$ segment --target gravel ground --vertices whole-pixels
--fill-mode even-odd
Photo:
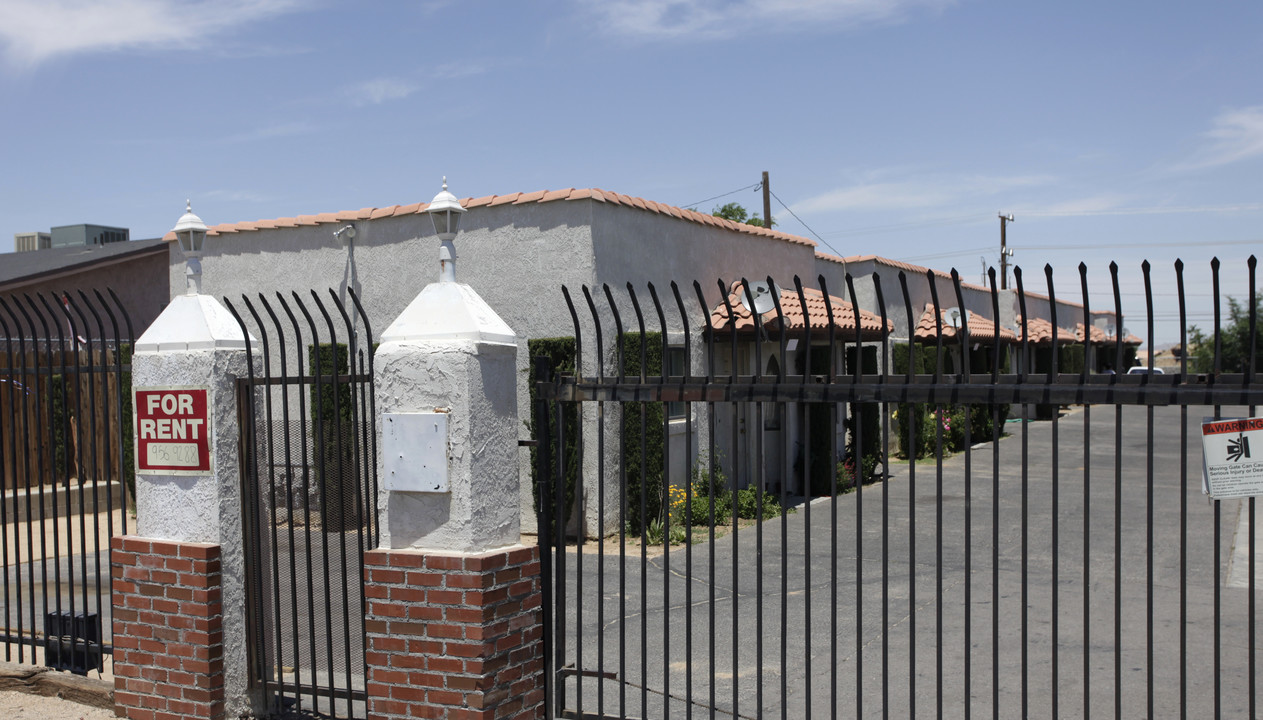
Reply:
[[[15,691],[0,691],[0,717],[9,720],[25,719],[54,720],[102,720],[115,717],[112,711],[91,707],[56,697],[48,697]]]

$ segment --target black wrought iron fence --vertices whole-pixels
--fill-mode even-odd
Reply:
[[[1174,267],[1183,353],[1176,367],[1121,373],[1138,340],[1125,337],[1117,267],[1111,268],[1115,333],[1093,331],[1086,267],[1080,266],[1079,334],[1056,297],[1051,268],[1045,271],[1047,316],[1031,315],[1020,269],[1012,295],[990,288],[992,319],[953,326],[936,310],[918,337],[908,274],[900,273],[890,306],[875,274],[871,307],[860,307],[851,275],[837,298],[826,285],[780,290],[770,277],[771,307],[762,306],[750,281],[683,291],[673,282],[668,303],[649,285],[651,312],[642,311],[642,293],[582,288],[583,313],[563,287],[574,323],[574,373],[558,377],[545,356],[534,360],[539,530],[544,559],[549,708],[559,717],[952,717],[1255,716],[1258,698],[1254,498],[1204,499],[1199,425],[1205,419],[1255,416],[1260,398],[1255,261],[1250,259],[1245,309],[1222,323],[1218,261],[1211,266],[1213,326],[1194,349],[1188,338],[1183,264]],[[657,338],[664,358],[678,346],[687,360],[681,373],[647,367],[646,338]],[[932,306],[939,307],[939,290],[965,308],[961,279],[927,274]],[[1152,268],[1144,264],[1146,340],[1153,346]],[[1021,322],[1009,335],[1000,323],[1000,299],[1014,303]],[[683,413],[661,412],[653,429],[646,408],[683,402]],[[876,348],[877,365],[865,368],[857,348]],[[894,337],[890,316],[901,314],[907,336]],[[1233,355],[1223,349],[1229,332],[1241,336]],[[627,372],[627,352],[641,355],[635,374]],[[577,422],[549,422],[563,413],[578,413]],[[623,339],[633,332],[641,341],[629,351]]]
[[[114,292],[72,293],[0,296],[0,531],[0,551],[4,556],[2,634],[5,661],[45,665],[82,674],[102,670],[111,650],[109,538],[128,532],[127,507],[134,483],[131,432],[130,356],[133,338],[130,319]]]
[[[357,297],[351,292],[352,308],[343,304],[333,290],[324,298],[314,291],[309,295],[239,297],[240,313],[231,298],[224,301],[243,328],[260,342],[249,355],[250,373],[238,384],[238,407],[242,431],[243,493],[247,558],[247,610],[251,683],[262,690],[271,711],[363,718],[365,711],[364,600],[361,565],[365,549],[377,546],[376,491],[376,432],[373,402],[371,329]]]

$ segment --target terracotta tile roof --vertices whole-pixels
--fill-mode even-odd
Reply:
[[[1041,345],[1051,345],[1053,341],[1053,324],[1046,318],[1032,317],[1028,319],[1026,331],[1032,344]],[[1077,341],[1079,331],[1062,328],[1057,328],[1056,340],[1057,344],[1071,344]],[[1014,335],[1019,342],[1023,338],[1022,317],[1018,315],[1017,320],[1018,326]]]
[[[936,340],[938,325],[935,319],[942,311],[936,309],[933,304],[927,302],[924,312],[917,325],[914,332],[915,339],[923,341]],[[994,322],[974,312],[969,312],[967,323],[970,340],[995,340]],[[943,316],[941,322],[943,340],[956,339],[957,329],[953,327],[949,318]],[[1014,342],[1018,339],[1014,333],[1006,328],[1000,327],[1000,340]]]
[[[815,255],[818,259],[845,265],[853,263],[867,262],[871,261],[876,263],[903,270],[909,273],[924,276],[930,268],[871,254],[865,255],[850,256],[842,258],[817,251]],[[990,293],[990,288],[985,286],[962,281],[960,286],[965,289],[970,289]],[[939,270],[931,270],[935,276],[951,281],[951,273]],[[946,287],[951,288],[950,284]]]
[[[561,200],[581,200],[586,199],[626,206],[675,218],[814,248],[817,243],[807,238],[771,229],[716,218],[708,214],[598,189],[581,189],[567,189],[461,199],[461,204],[467,209],[508,204],[546,203]],[[428,207],[428,203],[409,204],[314,215],[301,215],[295,218],[219,224],[209,227],[209,235],[239,232],[247,232],[274,227],[291,227],[295,225],[313,225],[423,213]],[[162,238],[169,242],[175,240],[174,232],[169,232]]]
[[[1117,344],[1117,336],[1107,334],[1100,327],[1092,326],[1090,330],[1090,336],[1092,344],[1105,345],[1113,345]],[[1123,338],[1123,344],[1128,345],[1140,345],[1143,341],[1138,337],[1130,333]],[[1084,327],[1081,323],[1076,325],[1075,336],[1077,342],[1083,343]]]
[[[828,300],[833,312],[833,326],[844,334],[839,339],[846,341],[853,340],[856,327],[856,319],[850,302],[831,295]],[[823,293],[816,289],[804,287],[802,292],[806,302],[806,315],[810,321],[812,330],[828,330],[828,314]],[[782,288],[779,300],[787,330],[801,330],[805,327],[804,312],[796,290]],[[739,332],[753,332],[755,328],[753,313],[742,304],[741,299],[745,294],[744,286],[739,280],[731,286],[728,298],[735,316],[735,329]],[[893,330],[893,324],[888,320],[884,332],[879,317],[873,313],[860,309],[861,338],[865,340],[880,339]],[[729,319],[726,305],[721,302],[711,312],[711,324],[716,331],[728,332],[733,329]],[[780,322],[775,307],[762,315],[762,324],[770,329],[776,329]]]

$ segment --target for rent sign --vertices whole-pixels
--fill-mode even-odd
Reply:
[[[1263,495],[1263,418],[1211,420],[1202,423],[1202,439],[1204,463],[1204,489],[1211,497],[1222,499]]]
[[[140,474],[204,474],[210,471],[211,465],[209,441],[210,425],[206,388],[188,387],[168,387],[136,390],[134,399],[137,469]]]

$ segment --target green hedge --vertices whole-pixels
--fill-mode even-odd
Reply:
[[[664,421],[665,405],[659,402],[633,402],[621,404],[623,421],[622,438],[622,453],[626,479],[627,512],[625,518],[629,531],[637,534],[649,521],[663,518],[663,491]],[[644,336],[644,374],[648,377],[661,375],[663,369],[662,336],[661,332],[646,332]],[[629,333],[624,335],[621,351],[627,378],[641,375],[641,359],[642,337],[640,333]],[[640,451],[643,426],[644,452]]]
[[[561,418],[550,408],[549,417],[549,437],[556,439],[560,423],[565,432],[564,458],[566,463],[563,473],[565,486],[563,506],[563,526],[569,522],[574,510],[579,467],[579,448],[580,434],[577,405],[573,403],[561,403]],[[531,358],[543,356],[550,358],[554,374],[573,374],[575,370],[575,339],[571,337],[528,339],[528,353]],[[536,512],[540,512],[540,479],[538,475],[538,447],[532,447],[530,453],[533,505]],[[556,508],[552,504],[556,495],[549,492],[547,506],[550,529],[556,534]],[[546,471],[550,479],[557,477],[559,458],[555,450],[550,455],[550,463]],[[535,384],[529,382],[530,408],[534,408],[537,395]],[[537,437],[533,409],[527,424],[532,437]]]
[[[352,390],[350,383],[333,383],[324,377],[349,374],[349,347],[343,343],[323,343],[308,346],[308,365],[310,374],[323,376],[321,382],[310,386],[310,421],[315,444],[315,470],[322,497],[322,529],[326,532],[341,532],[359,527],[363,522],[357,502],[358,492],[354,436],[355,430]]]

